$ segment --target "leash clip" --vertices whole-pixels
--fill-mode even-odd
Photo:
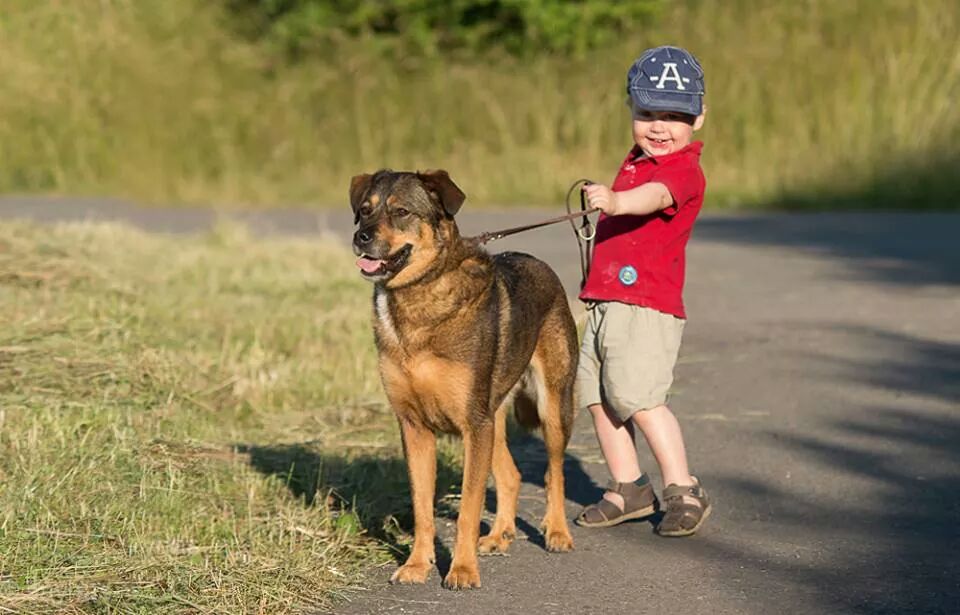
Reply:
[[[596,235],[596,226],[588,222],[582,226],[577,230],[577,234],[586,242],[592,241]],[[585,231],[589,233],[589,235],[586,234]]]

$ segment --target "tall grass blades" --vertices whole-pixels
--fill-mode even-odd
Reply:
[[[664,8],[656,24],[618,43],[576,59],[547,53],[519,58],[493,51],[473,58],[384,56],[371,39],[345,39],[297,62],[239,35],[226,4],[181,0],[122,0],[44,3],[8,0],[0,24],[0,190],[118,195],[148,201],[244,204],[342,204],[350,175],[375,168],[446,168],[476,204],[557,204],[569,182],[582,176],[608,180],[630,143],[629,116],[623,104],[625,69],[645,46],[680,43],[698,55],[706,69],[708,116],[703,133],[709,206],[795,207],[957,207],[960,109],[954,102],[960,94],[960,5],[949,0],[909,0],[672,2]]]

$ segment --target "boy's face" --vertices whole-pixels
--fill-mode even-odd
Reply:
[[[633,133],[634,141],[647,156],[661,156],[673,153],[680,150],[690,144],[694,132],[702,127],[704,119],[704,114],[695,116],[680,112],[668,111],[654,111],[641,109],[631,104],[633,116]]]

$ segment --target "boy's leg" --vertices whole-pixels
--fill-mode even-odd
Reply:
[[[706,492],[689,472],[683,439],[678,420],[665,404],[651,409],[637,412],[632,417],[633,422],[640,428],[660,467],[664,485],[664,516],[657,528],[657,532],[664,536],[687,536],[696,532],[710,513],[710,501]]]
[[[588,407],[593,419],[595,429],[602,453],[613,480],[622,483],[630,483],[638,479],[641,474],[637,458],[634,437],[634,431],[631,423],[622,421],[602,404],[593,404]],[[622,495],[607,490],[603,497],[621,509],[625,508]]]
[[[609,313],[622,311],[623,304],[600,303],[590,311],[584,332],[577,377],[577,387],[579,402],[590,411],[600,447],[613,481],[600,501],[585,507],[576,520],[579,525],[589,527],[608,527],[624,521],[650,515],[656,510],[658,502],[649,480],[641,473],[636,454],[635,429],[629,418],[629,410],[633,404],[626,404],[627,414],[615,411],[605,398],[605,393],[616,389],[616,383],[610,383],[604,357],[611,358],[611,350],[623,344],[617,338],[619,333],[614,333],[613,339],[608,339],[606,331]],[[614,313],[614,321],[619,319]]]
[[[684,443],[680,426],[676,418],[666,405],[660,405],[652,409],[639,411],[632,416],[633,421],[644,436],[657,462],[660,469],[664,485],[692,485],[694,481],[690,475]]]
[[[589,313],[580,350],[576,387],[579,401],[590,411],[601,451],[614,481],[622,483],[631,483],[639,478],[641,474],[637,459],[633,425],[617,416],[602,400],[600,347],[604,345],[604,322],[609,304],[596,305]],[[607,491],[603,497],[621,509],[625,508],[622,494]]]
[[[605,360],[601,374],[602,389],[605,393],[604,406],[615,413],[615,419],[641,428],[664,474],[665,485],[677,480],[690,484],[683,441],[678,423],[665,404],[673,379],[673,369],[678,356],[684,324],[683,320],[648,308],[622,304],[611,304],[606,314]]]

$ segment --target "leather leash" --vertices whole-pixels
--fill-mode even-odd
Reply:
[[[584,217],[599,210],[595,208],[587,208],[584,195],[582,191],[580,196],[581,204],[581,211],[572,213],[569,201],[570,197],[576,188],[581,185],[589,185],[592,181],[585,179],[580,179],[573,183],[567,193],[566,202],[567,214],[531,224],[494,231],[484,232],[469,239],[475,241],[481,245],[500,239],[507,236],[553,224]],[[588,219],[584,219],[581,230],[576,233],[585,241],[592,241],[594,233],[592,224]]]
[[[474,237],[470,238],[482,245],[502,238],[514,234],[569,220],[574,220],[585,216],[596,211],[594,208],[582,211],[568,214],[549,219],[536,223],[496,231],[484,232]]]
[[[481,245],[518,233],[566,221],[570,221],[575,233],[581,258],[582,288],[588,275],[592,253],[592,243],[596,233],[596,228],[587,216],[599,210],[587,207],[584,192],[580,189],[580,203],[581,211],[573,212],[570,203],[570,198],[576,189],[592,183],[589,179],[579,179],[573,183],[567,193],[565,203],[568,214],[531,224],[509,228],[497,231],[484,232],[469,239]],[[583,219],[579,230],[573,222],[578,218]]]

